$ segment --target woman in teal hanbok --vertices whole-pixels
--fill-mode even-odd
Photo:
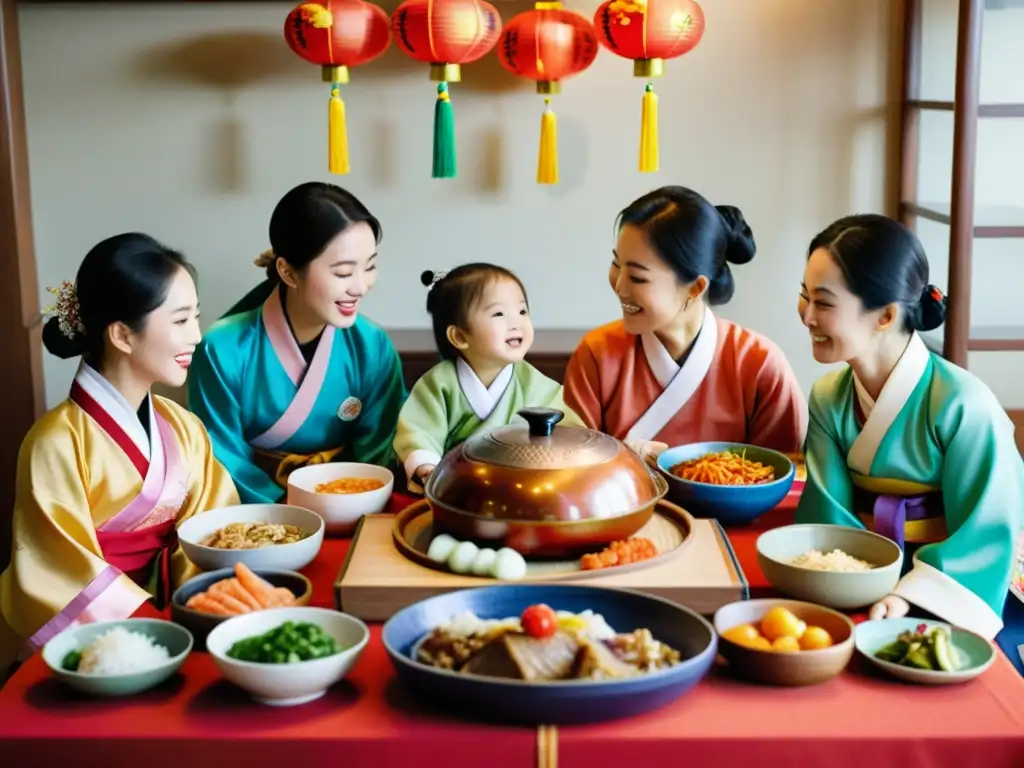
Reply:
[[[256,263],[266,268],[267,278],[207,331],[193,358],[188,380],[188,405],[207,427],[216,457],[229,470],[244,503],[277,502],[284,496],[289,472],[307,464],[346,460],[390,466],[398,413],[407,396],[399,357],[385,331],[360,314],[362,302],[377,279],[377,248],[382,232],[380,223],[355,196],[334,185],[314,181],[294,188],[277,204],[269,224],[271,249]]]
[[[929,351],[918,332],[936,329],[944,320],[947,299],[929,281],[927,258],[917,237],[898,222],[879,215],[856,215],[835,222],[812,240],[799,300],[799,313],[810,334],[816,361],[844,365],[814,383],[809,404],[810,420],[806,444],[807,482],[797,510],[797,522],[837,524],[871,529],[896,541],[905,550],[905,572],[892,593],[871,609],[872,618],[903,616],[913,607],[992,639],[1001,631],[1017,538],[1024,523],[1024,464],[1015,444],[1013,425],[991,391],[977,377]]]

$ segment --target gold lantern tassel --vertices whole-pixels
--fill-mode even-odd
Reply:
[[[329,171],[333,174],[341,175],[350,173],[350,164],[346,120],[345,105],[340,96],[340,89],[338,83],[333,83],[331,91],[331,96],[329,102]]]
[[[537,184],[557,184],[559,179],[558,168],[557,139],[557,118],[551,108],[551,98],[545,98],[545,108],[542,114],[540,144],[537,175]]]
[[[648,82],[645,87],[645,93],[642,100],[641,141],[640,139],[639,171],[645,173],[658,171],[659,165],[658,130],[658,97],[654,92],[652,83]]]

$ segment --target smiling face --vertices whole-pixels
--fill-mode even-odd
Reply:
[[[132,331],[119,322],[114,324],[107,330],[113,348],[123,354],[135,378],[145,388],[157,383],[171,387],[179,387],[184,385],[192,355],[201,338],[197,292],[192,277],[185,269],[178,269],[171,280],[166,298],[162,305],[147,315],[138,331]]]
[[[282,280],[294,289],[307,314],[313,316],[320,322],[338,328],[347,328],[355,323],[361,301],[373,287],[377,277],[377,244],[372,228],[366,222],[358,222],[348,227],[329,242],[324,251],[303,270],[292,270],[283,260],[279,260],[279,270],[283,270]]]
[[[860,299],[847,288],[842,271],[829,251],[823,248],[813,251],[807,263],[798,304],[801,320],[810,332],[814,359],[825,364],[847,362],[864,355],[879,343],[879,331],[892,327],[894,319],[892,306],[870,311],[865,309]]]
[[[475,369],[478,363],[498,364],[502,365],[521,361],[529,350],[534,339],[534,331],[525,296],[519,284],[514,280],[504,277],[499,277],[488,281],[479,299],[470,310],[466,329],[449,328],[449,338]]]
[[[700,296],[707,282],[703,277],[691,284],[684,284],[653,248],[646,234],[637,227],[626,225],[620,229],[609,272],[609,283],[621,305],[625,330],[633,335],[659,331],[674,324],[683,312],[688,298],[694,299]]]

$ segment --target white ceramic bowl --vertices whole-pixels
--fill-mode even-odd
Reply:
[[[206,647],[220,671],[229,681],[248,692],[257,702],[273,706],[291,706],[310,702],[324,695],[329,688],[347,675],[359,659],[369,639],[369,630],[363,622],[350,615],[327,609],[308,607],[291,607],[264,610],[231,618],[214,628],[207,637]],[[288,664],[271,664],[239,661],[226,655],[235,642],[270,631],[287,621],[316,623],[345,649],[341,653],[328,657]]]
[[[361,463],[329,463],[308,466],[298,469],[289,475],[287,500],[289,504],[308,509],[323,517],[328,533],[345,534],[352,533],[362,516],[383,512],[393,491],[394,477],[387,468]],[[385,486],[375,490],[352,494],[317,493],[315,489],[317,485],[345,477],[379,479]]]
[[[318,554],[323,541],[324,523],[322,518],[309,510],[299,507],[276,504],[248,504],[221,508],[197,514],[183,523],[178,530],[178,537],[185,554],[197,567],[205,571],[232,568],[240,561],[251,569],[273,569],[299,571],[311,562]],[[248,550],[217,549],[200,544],[206,537],[229,524],[244,522],[262,522],[294,525],[311,534],[296,543],[274,545]]]
[[[193,638],[189,631],[175,623],[161,620],[140,618],[80,625],[70,628],[51,638],[43,647],[42,658],[56,678],[76,689],[88,694],[109,697],[133,695],[157,686],[174,675],[192,650]],[[129,631],[147,636],[167,649],[170,659],[146,670],[109,675],[88,674],[63,669],[63,660],[71,651],[80,651],[102,635],[115,627],[122,627]]]

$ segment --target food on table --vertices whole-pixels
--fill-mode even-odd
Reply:
[[[757,624],[747,623],[729,629],[722,633],[723,638],[742,646],[760,650],[780,652],[794,652],[825,649],[833,645],[833,639],[825,629],[812,625],[808,625],[784,606],[776,606],[769,610]]]
[[[812,549],[790,560],[790,564],[811,570],[841,572],[860,572],[875,569],[874,565],[854,557],[839,549],[834,549],[826,554],[816,549]]]
[[[581,559],[581,570],[593,570],[639,562],[656,557],[659,553],[657,547],[648,539],[641,537],[633,537],[627,540],[614,542],[600,552],[583,555]]]
[[[308,622],[298,622],[286,621],[277,627],[262,634],[249,637],[235,642],[227,652],[229,658],[252,663],[288,664],[319,659],[340,653],[345,649],[335,639],[316,624]]]
[[[731,451],[709,453],[699,458],[679,463],[670,468],[669,473],[687,481],[719,485],[753,485],[771,482],[776,479],[774,467],[748,459],[742,454]]]
[[[297,602],[296,596],[288,589],[281,587],[275,587],[258,576],[242,563],[235,563],[235,577],[221,580],[210,586],[206,591],[197,593],[189,598],[184,606],[202,613],[225,617],[234,616],[270,608],[296,606]]]
[[[531,605],[518,617],[496,620],[482,620],[470,611],[456,616],[448,623],[436,628],[420,643],[416,659],[431,666],[481,676],[539,682],[566,680],[604,680],[636,676],[675,665],[681,660],[680,652],[654,639],[649,630],[641,628],[628,633],[618,633],[609,626],[602,616],[589,610],[576,614],[553,610],[549,605]]]
[[[354,494],[363,493],[383,488],[385,484],[382,480],[375,478],[353,477],[344,477],[315,485],[315,492],[323,494]]]
[[[878,650],[875,654],[876,658],[902,666],[934,671],[955,672],[963,666],[959,651],[952,642],[949,630],[945,627],[937,626],[930,629],[926,624],[919,624],[913,632],[907,631],[900,634],[897,639]]]
[[[69,652],[62,660],[61,666],[66,670],[89,675],[120,675],[146,671],[160,666],[171,659],[167,648],[157,643],[150,636],[118,626],[106,631],[82,649]]]
[[[268,546],[295,543],[311,535],[297,526],[285,524],[277,524],[261,522],[245,522],[230,524],[214,532],[201,541],[200,545],[219,549],[236,550],[254,549]]]
[[[503,548],[497,551],[487,548],[479,548],[472,542],[460,542],[447,534],[440,534],[434,538],[428,548],[427,556],[436,563],[446,564],[454,573],[492,577],[500,580],[511,581],[523,579],[527,572],[527,563],[521,554],[509,548]]]

